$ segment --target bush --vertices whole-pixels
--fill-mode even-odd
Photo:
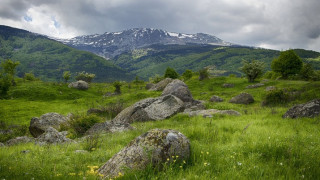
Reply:
[[[95,74],[88,73],[84,71],[82,72],[80,72],[76,73],[76,77],[74,78],[78,81],[81,80],[85,81],[89,83],[94,79],[95,75]]]
[[[11,78],[9,76],[2,74],[0,74],[0,98],[3,98],[7,96],[9,89],[10,88],[12,84],[11,82]]]
[[[65,81],[65,83],[67,83],[71,76],[71,75],[70,71],[66,71],[63,73],[63,77]]]
[[[300,72],[300,75],[303,80],[308,80],[312,79],[312,78],[315,74],[315,72],[311,64],[307,63],[304,63],[302,68]]]
[[[177,79],[179,76],[179,75],[173,68],[169,67],[168,67],[165,72],[165,73],[164,77],[167,78]]]
[[[302,61],[299,56],[297,56],[295,52],[292,50],[288,50],[280,53],[280,56],[272,61],[271,66],[272,70],[275,72],[276,72],[280,73],[283,78],[286,79],[291,75],[297,74],[299,73],[301,69],[303,64]]]
[[[264,99],[263,104],[264,105],[270,106],[271,105],[279,105],[288,103],[290,99],[289,96],[290,95],[283,90],[281,89],[274,89],[276,90],[272,90],[267,93]]]
[[[0,129],[4,131],[6,133],[2,133],[0,136],[0,142],[5,142],[16,137],[23,136],[25,136],[28,132],[28,126],[24,125],[10,125],[8,126],[4,121],[0,121]]]
[[[83,136],[87,130],[95,124],[101,122],[101,118],[93,114],[89,114],[91,115],[80,116],[82,115],[77,115],[73,116],[68,124],[63,126],[62,127],[63,130],[67,130],[70,132],[75,133],[75,136],[78,137]]]
[[[32,81],[36,81],[37,79],[34,74],[30,72],[31,73],[25,73],[23,79],[25,80]]]
[[[83,149],[89,151],[93,151],[97,149],[100,145],[101,144],[100,135],[96,133],[96,134],[88,136],[85,139],[85,141],[83,145]]]
[[[193,72],[191,70],[187,69],[182,75],[182,76],[184,80],[188,80],[192,78],[193,74]]]
[[[201,69],[199,72],[199,80],[201,81],[205,79],[209,79],[209,73],[207,68],[203,68],[205,69]]]
[[[242,62],[243,66],[239,69],[244,73],[245,73],[248,80],[248,82],[254,82],[255,79],[261,77],[263,71],[265,66],[263,62],[258,61],[254,60],[250,62],[245,60]]]
[[[115,81],[113,84],[113,85],[115,88],[115,89],[114,93],[119,94],[121,94],[121,87],[122,85],[120,81]]]
[[[157,74],[153,77],[149,78],[149,82],[152,83],[157,83],[163,80],[164,78],[164,77]]]

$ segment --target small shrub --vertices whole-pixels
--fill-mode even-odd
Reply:
[[[91,115],[80,116],[82,115],[76,115],[72,117],[68,125],[63,127],[64,130],[68,129],[69,132],[71,132],[75,133],[76,136],[79,137],[85,134],[86,131],[95,124],[99,122],[101,122],[101,118],[93,114],[89,114]]]
[[[0,98],[2,98],[6,97],[10,88],[12,84],[11,82],[11,78],[9,76],[0,74]]]
[[[255,60],[254,60],[250,62],[245,60],[243,61],[242,62],[243,66],[239,69],[244,73],[245,73],[248,80],[248,82],[254,82],[255,79],[261,77],[262,73],[264,69],[265,64],[262,62]]]
[[[77,73],[75,78],[77,81],[81,80],[85,81],[89,83],[94,79],[95,75],[95,74],[88,73],[84,71],[83,72],[79,72]]]
[[[269,91],[266,95],[263,102],[263,105],[269,106],[270,105],[279,105],[288,103],[290,99],[288,93],[281,89],[274,89],[276,90]]]
[[[201,69],[199,72],[199,80],[201,81],[207,79],[209,79],[209,73],[207,68],[203,68],[205,69]]]
[[[31,73],[25,73],[23,79],[23,80],[32,81],[36,81],[37,79],[34,74],[30,72]]]
[[[155,83],[157,83],[163,80],[164,78],[164,77],[157,74],[153,77],[149,78],[149,82],[157,84]]]
[[[70,71],[66,71],[63,73],[63,77],[65,81],[65,83],[67,83],[71,76],[71,75]]]
[[[121,87],[122,85],[120,81],[115,81],[113,84],[113,85],[115,88],[115,89],[114,93],[119,94],[121,94]]]
[[[85,141],[83,145],[83,149],[89,151],[95,151],[100,145],[101,144],[100,135],[96,133],[96,134],[88,136],[85,139]]]
[[[188,80],[192,78],[193,74],[193,72],[191,70],[187,69],[182,75],[182,76],[184,80]]]
[[[311,64],[307,63],[304,63],[300,72],[300,75],[303,80],[309,80],[313,78],[311,77],[314,77],[315,72]]]
[[[164,77],[167,78],[177,79],[179,76],[179,75],[173,68],[169,67],[168,67],[165,72],[165,73]]]

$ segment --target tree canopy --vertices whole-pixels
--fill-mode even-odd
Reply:
[[[287,79],[289,75],[291,75],[298,74],[300,71],[303,65],[303,63],[299,56],[293,51],[295,50],[288,50],[280,53],[280,56],[272,61],[271,66],[272,70],[275,72],[279,72],[284,79]]]

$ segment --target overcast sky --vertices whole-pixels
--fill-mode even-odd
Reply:
[[[0,24],[25,29],[34,32],[56,37],[67,38],[82,35],[110,32],[114,32],[137,27],[144,27],[157,28],[173,32],[190,33],[195,33],[202,32],[214,35],[226,41],[239,44],[275,49],[284,50],[291,48],[301,48],[320,51],[320,0],[1,0],[0,11]]]

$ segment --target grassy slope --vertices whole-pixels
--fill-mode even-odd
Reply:
[[[319,128],[320,118],[308,119],[281,119],[282,114],[293,104],[304,102],[314,98],[320,98],[320,82],[288,81],[270,81],[265,84],[285,88],[291,87],[300,90],[304,90],[297,100],[284,106],[270,107],[261,107],[260,104],[265,94],[264,87],[256,89],[244,89],[249,84],[243,79],[221,77],[200,82],[194,78],[187,83],[195,99],[207,100],[213,95],[219,95],[226,100],[221,103],[206,103],[207,108],[228,109],[234,109],[242,113],[241,117],[225,116],[214,116],[213,118],[189,117],[185,115],[177,115],[169,119],[156,122],[134,123],[135,130],[124,133],[106,134],[101,137],[101,145],[94,151],[84,154],[75,154],[75,150],[84,148],[85,142],[67,145],[35,146],[31,144],[0,148],[0,178],[11,179],[29,179],[33,177],[37,179],[78,179],[85,176],[89,179],[97,179],[88,173],[88,166],[101,166],[110,158],[134,138],[147,131],[154,128],[167,128],[179,130],[190,139],[192,151],[191,158],[185,163],[174,164],[167,167],[165,172],[155,172],[151,167],[142,172],[133,172],[122,179],[215,179],[299,179],[303,178],[310,179],[317,179],[320,175],[320,149]],[[22,84],[11,90],[12,100],[0,100],[0,105],[7,108],[6,115],[2,111],[0,118],[8,122],[13,122],[23,124],[28,124],[32,116],[39,116],[44,113],[54,111],[65,114],[69,112],[85,112],[88,108],[111,102],[115,102],[121,99],[125,102],[127,106],[141,99],[151,96],[156,96],[160,93],[151,93],[133,85],[130,90],[125,84],[122,96],[104,98],[102,100],[101,95],[108,91],[114,91],[110,84],[93,84],[89,91],[78,91],[54,84],[31,83]],[[235,105],[227,102],[231,97],[242,92],[251,92],[257,101],[250,105]],[[32,95],[22,96],[18,91],[35,87],[53,93],[56,97],[47,100],[44,96],[39,96],[29,99]],[[234,83],[236,88],[221,88],[222,83]],[[75,94],[73,99],[63,94]],[[21,153],[22,150],[30,150],[28,154]],[[25,107],[28,102],[30,108]],[[17,114],[14,109],[19,109]]]
[[[25,72],[32,72],[43,80],[50,81],[55,81],[62,80],[62,75],[64,71],[71,71],[74,76],[76,72],[84,71],[96,74],[95,81],[102,82],[110,82],[116,80],[131,80],[134,76],[127,73],[123,70],[103,58],[91,53],[74,49],[63,44],[40,35],[34,34],[26,31],[5,26],[0,26],[0,62],[7,59],[11,59],[16,61],[20,61],[21,64],[17,67],[18,74],[21,78]]]
[[[184,46],[172,45],[165,46],[155,45],[148,48],[148,54],[143,56],[136,56],[134,51],[131,53],[125,53],[117,57],[113,61],[119,66],[144,78],[150,77],[159,74],[163,74],[168,66],[173,67],[178,73],[182,74],[186,69],[190,69],[196,71],[208,66],[214,66],[218,70],[222,71],[225,76],[231,73],[238,74],[242,74],[239,70],[242,60],[258,60],[266,63],[266,67],[270,67],[271,61],[275,58],[279,56],[279,51],[264,49],[258,49],[246,47],[231,47],[209,46],[202,46],[188,45]],[[311,58],[320,57],[320,53],[301,49],[296,49],[297,54],[304,60],[312,63],[316,69],[320,69],[320,62],[311,61]],[[153,48],[153,52],[149,50]]]

